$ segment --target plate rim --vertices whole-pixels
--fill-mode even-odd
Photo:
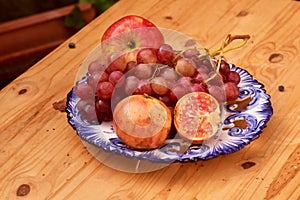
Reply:
[[[164,158],[156,157],[149,157],[149,154],[155,150],[146,151],[142,151],[145,152],[137,156],[133,154],[135,153],[130,153],[130,151],[141,152],[141,151],[126,149],[128,151],[125,151],[116,147],[112,148],[111,145],[104,145],[100,146],[94,141],[88,140],[82,136],[78,130],[77,124],[74,119],[76,117],[73,113],[73,109],[77,109],[71,106],[71,101],[75,98],[79,99],[74,93],[74,85],[67,95],[67,107],[66,109],[68,122],[77,133],[81,139],[93,145],[106,151],[123,155],[127,157],[131,157],[139,159],[143,159],[154,162],[177,162],[175,161],[184,162],[192,162],[200,160],[206,160],[218,157],[218,156],[230,154],[238,151],[242,149],[253,141],[260,137],[260,135],[265,127],[267,127],[267,124],[270,120],[273,113],[273,109],[272,104],[270,98],[272,97],[266,93],[265,86],[257,80],[253,78],[252,74],[251,74],[245,69],[240,68],[235,66],[235,65],[230,63],[230,70],[240,71],[237,73],[247,76],[247,80],[255,83],[255,87],[256,85],[264,94],[266,103],[264,104],[266,107],[264,111],[269,111],[265,118],[257,128],[257,129],[253,134],[252,132],[253,137],[249,139],[249,138],[241,143],[235,148],[229,148],[223,151],[219,152],[212,152],[204,157],[200,157],[196,155],[192,156],[193,155],[187,156],[187,154],[181,154],[174,157],[162,157]],[[76,83],[84,81],[88,74]],[[157,149],[160,149],[165,146],[163,146]],[[229,109],[227,106],[225,109]],[[236,114],[240,114],[237,111]],[[195,146],[194,144],[190,146]]]

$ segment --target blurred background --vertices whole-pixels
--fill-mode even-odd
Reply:
[[[119,0],[31,0],[0,0],[0,90],[25,71],[53,50],[63,42],[82,28],[100,14],[117,2]]]

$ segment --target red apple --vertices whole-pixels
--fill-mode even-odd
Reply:
[[[101,41],[105,48],[108,55],[114,52],[119,52],[117,53],[125,54],[126,60],[127,62],[136,60],[136,55],[138,50],[144,48],[152,48],[156,49],[165,42],[162,34],[158,28],[152,23],[146,19],[139,16],[130,15],[122,18],[117,21],[110,26],[104,33],[102,37]]]

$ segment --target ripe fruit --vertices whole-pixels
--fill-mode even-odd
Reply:
[[[157,58],[155,50],[151,48],[145,48],[138,51],[137,55],[136,60],[138,64],[140,63],[144,63],[146,64],[151,63],[155,63],[157,62]]]
[[[108,80],[108,74],[106,72],[102,71],[103,72],[99,71],[96,71],[92,73],[88,78],[87,83],[91,86],[92,86],[93,89],[96,89],[98,82],[103,82]]]
[[[176,104],[174,111],[174,124],[180,136],[188,141],[194,144],[201,144],[203,140],[207,139],[213,136],[217,132],[220,121],[220,111],[219,104],[215,98],[209,94],[202,92],[192,92],[182,97]]]
[[[100,61],[94,60],[96,61],[91,62],[88,67],[88,72],[91,74],[95,72],[96,72],[104,71],[104,65],[99,62]]]
[[[223,60],[220,67],[216,60],[212,60],[198,49],[188,45],[181,51],[164,42],[163,33],[153,23],[139,16],[130,15],[122,18],[114,23],[106,30],[101,39],[101,45],[97,56],[88,66],[88,77],[86,83],[78,85],[74,88],[74,92],[80,99],[77,107],[83,119],[93,123],[96,117],[100,122],[113,120],[112,110],[120,111],[131,124],[129,128],[119,129],[119,136],[125,141],[129,138],[128,145],[134,148],[145,149],[155,148],[162,144],[170,129],[169,122],[175,113],[174,123],[184,139],[190,140],[194,143],[198,143],[214,134],[218,127],[215,122],[219,120],[220,109],[215,98],[221,103],[233,100],[239,97],[239,89],[237,85],[240,80],[239,74],[230,70],[230,65]],[[156,131],[162,134],[158,136],[154,133],[155,127],[150,125],[143,127],[142,134],[147,134],[141,141],[136,135],[132,136],[131,132],[138,134],[141,127],[135,125],[141,121],[146,122],[150,118],[151,123],[162,123],[159,117],[166,117],[166,123],[160,125],[165,128]],[[126,99],[135,99],[133,106],[120,106]],[[116,129],[122,127],[114,120]],[[198,117],[189,119],[188,115]],[[129,124],[121,120],[124,126]],[[209,92],[209,99],[204,95]],[[182,112],[188,109],[188,114]],[[212,106],[215,110],[209,110]],[[151,104],[155,105],[148,109]],[[191,126],[191,122],[196,124]],[[170,109],[172,113],[170,118]],[[214,117],[215,121],[211,121]]]
[[[150,78],[153,72],[153,67],[151,65],[147,64],[138,64],[134,69],[133,71],[136,77],[140,79],[146,79]]]
[[[197,83],[193,83],[191,87],[191,90],[194,92],[204,92],[208,93],[208,91],[207,87],[206,87],[202,84]]]
[[[225,95],[226,93],[226,99],[227,101],[231,101],[236,100],[239,96],[240,92],[238,86],[233,82],[226,82],[224,85]]]
[[[139,84],[139,79],[137,77],[133,76],[130,76],[126,78],[125,83],[124,89],[127,95],[132,95],[138,86]]]
[[[96,115],[99,122],[106,121],[111,121],[113,117],[112,115],[111,102],[108,100],[101,100],[96,98],[95,105]]]
[[[150,95],[152,94],[152,90],[150,82],[147,80],[140,80],[138,83],[138,85],[134,92],[134,94],[143,94]]]
[[[174,57],[174,52],[172,47],[168,44],[162,44],[159,48],[157,52],[157,57],[160,63],[166,64],[170,64],[172,61]]]
[[[146,19],[141,17],[142,16],[128,15],[118,20],[111,25],[110,26],[104,33],[101,40],[103,43],[103,41],[125,32],[135,29],[140,28],[147,27],[152,28],[156,28],[156,26],[151,22]],[[156,33],[157,35],[161,35],[161,33],[159,32],[160,34]]]
[[[113,125],[117,135],[125,144],[132,148],[137,149],[153,149],[158,147],[162,145],[167,137],[171,127],[172,122],[172,118],[171,113],[168,107],[163,103],[157,99],[149,96],[141,95],[132,95],[120,101],[116,106],[113,113]]]
[[[183,52],[184,57],[188,58],[192,58],[192,57],[200,55],[199,51],[196,49],[188,49]]]
[[[89,85],[85,83],[80,83],[76,85],[74,89],[74,93],[81,99],[91,99],[89,98],[93,97],[93,88]]]
[[[175,66],[176,71],[183,76],[190,77],[194,75],[196,71],[196,68],[192,61],[188,59],[184,58],[179,58],[177,61],[176,65]]]
[[[99,82],[97,86],[96,93],[99,98],[99,99],[103,100],[107,100],[111,99],[111,98],[114,88],[113,84],[110,82],[106,81],[104,82]]]
[[[169,82],[171,82],[171,83],[176,81],[178,79],[178,75],[176,71],[172,68],[169,67],[164,69],[160,72],[160,77],[162,77]]]
[[[169,89],[168,86],[167,81],[162,77],[156,77],[151,80],[151,86],[154,93],[159,95],[163,95],[167,93]]]
[[[124,74],[120,71],[112,71],[114,72],[110,73],[109,78],[109,82],[113,84],[113,86],[117,86],[115,85],[119,82],[117,81],[123,81],[122,83],[119,83],[119,85],[123,84],[124,81],[124,79],[122,79]]]
[[[151,48],[158,49],[160,45],[164,43],[164,39],[162,34],[158,28],[152,23],[146,19],[139,16],[130,15],[122,18],[117,21],[110,26],[104,33],[101,40],[104,46],[107,46],[107,51],[111,52],[122,52],[120,53],[130,54],[130,56],[125,56],[128,60],[126,61],[135,61],[131,58],[135,56],[137,50],[143,48]]]
[[[230,67],[228,63],[227,63],[223,60],[222,60],[220,65],[220,69],[219,70],[222,75],[226,76],[227,73],[230,72]]]
[[[221,86],[213,85],[208,88],[208,93],[218,100],[219,103],[222,103],[226,101],[226,98],[224,89],[224,85]]]
[[[124,55],[119,55],[119,53],[113,53],[109,55],[108,64],[108,66],[107,66],[105,71],[109,74],[114,71],[119,71],[123,72],[126,68],[127,67],[127,63],[126,59]]]
[[[97,117],[95,111],[95,106],[93,101],[89,99],[81,99],[77,104],[78,111],[79,111],[81,116],[84,120],[91,121],[97,120]]]
[[[240,80],[240,75],[235,71],[229,71],[226,75],[226,82],[233,82],[237,85],[239,84]]]

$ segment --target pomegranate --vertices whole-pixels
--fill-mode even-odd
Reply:
[[[194,144],[201,144],[204,140],[209,138],[213,136],[217,132],[219,124],[221,120],[220,113],[221,113],[219,103],[214,97],[207,93],[203,92],[192,92],[181,97],[176,104],[174,111],[174,124],[176,129],[181,137],[186,140]]]
[[[163,144],[167,137],[171,127],[172,121],[172,116],[170,111],[168,107],[163,103],[159,100],[153,97],[145,95],[133,95],[127,97],[119,102],[116,106],[113,113],[113,125],[117,135],[124,143],[130,147],[135,149],[139,149],[148,150],[157,148]]]

